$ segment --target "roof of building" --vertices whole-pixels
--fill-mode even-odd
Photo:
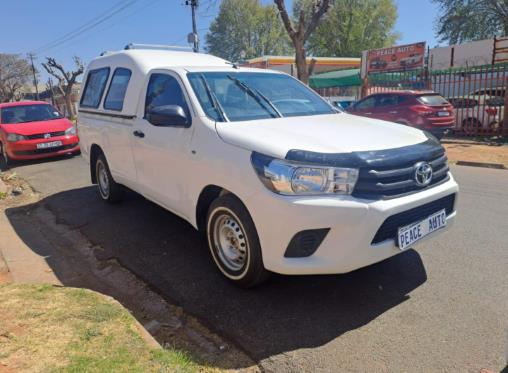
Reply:
[[[307,57],[307,62],[310,63],[313,59],[316,60],[316,65],[347,65],[360,66],[361,60],[360,58],[348,57]],[[295,63],[295,56],[274,56],[268,55],[246,60],[250,64],[254,64],[259,63],[266,62],[271,65],[278,65],[291,64]]]
[[[323,73],[314,75],[309,78],[309,85],[313,88],[327,88],[334,87],[357,86],[361,86],[360,69],[347,69],[345,70],[340,70]]]

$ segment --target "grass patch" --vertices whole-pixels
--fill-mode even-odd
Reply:
[[[183,351],[150,348],[139,333],[134,319],[129,312],[110,299],[94,292],[82,289],[64,288],[45,285],[14,285],[0,285],[0,356],[2,364],[15,371],[48,372],[189,372],[218,371],[201,364]]]

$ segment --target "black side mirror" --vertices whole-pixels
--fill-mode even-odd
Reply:
[[[184,127],[188,127],[192,124],[190,120],[182,107],[178,105],[165,105],[152,108],[146,113],[145,118],[147,120],[154,126],[165,126]]]

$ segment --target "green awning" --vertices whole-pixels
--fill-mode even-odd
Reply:
[[[361,85],[360,73],[360,69],[347,69],[345,70],[340,70],[323,73],[314,75],[309,78],[309,83],[312,88],[327,88],[336,87],[357,86]]]

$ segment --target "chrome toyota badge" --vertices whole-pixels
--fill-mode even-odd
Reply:
[[[432,179],[433,173],[432,167],[431,167],[429,163],[425,162],[417,162],[414,167],[415,171],[414,176],[415,181],[418,186],[425,186],[429,185]]]

